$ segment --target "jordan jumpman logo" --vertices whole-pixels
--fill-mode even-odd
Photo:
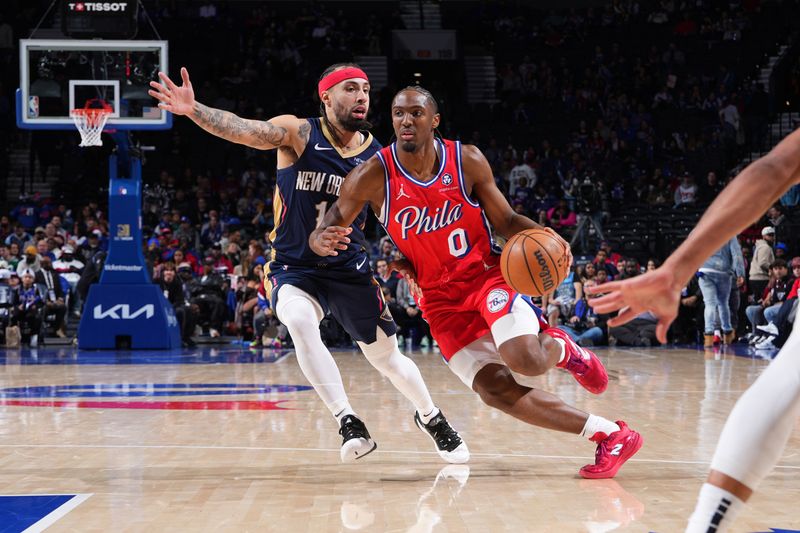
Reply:
[[[404,184],[402,183],[401,182],[400,187],[396,200],[398,200],[403,197],[410,198],[411,198],[404,190]]]

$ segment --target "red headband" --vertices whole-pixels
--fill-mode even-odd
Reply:
[[[329,74],[319,81],[318,86],[318,93],[321,97],[323,92],[328,90],[335,85],[347,79],[354,78],[362,78],[368,81],[368,77],[360,68],[354,67],[348,67],[335,71]]]

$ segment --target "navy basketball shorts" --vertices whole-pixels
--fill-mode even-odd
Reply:
[[[271,262],[267,289],[270,295],[272,309],[276,309],[281,287],[286,284],[297,287],[316,299],[325,311],[329,311],[354,340],[370,344],[377,340],[378,327],[388,336],[395,335],[397,328],[388,307],[384,301],[380,286],[374,278],[371,269],[367,266],[364,273],[349,265],[322,268],[306,267],[297,267]]]

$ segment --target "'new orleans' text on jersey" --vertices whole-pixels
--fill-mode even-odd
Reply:
[[[271,234],[273,249],[272,260],[283,265],[313,267],[328,267],[347,264],[357,254],[365,252],[363,228],[366,218],[366,207],[352,223],[351,241],[347,250],[340,250],[337,256],[320,257],[308,247],[308,237],[322,220],[326,211],[338,198],[344,178],[352,169],[366,161],[382,147],[370,134],[366,132],[364,142],[357,148],[348,152],[339,151],[331,142],[329,133],[319,118],[308,118],[311,129],[305,150],[293,165],[278,170],[273,204],[275,226]]]

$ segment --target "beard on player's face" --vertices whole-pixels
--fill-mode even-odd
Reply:
[[[372,124],[365,118],[357,118],[353,116],[353,109],[359,105],[363,106],[366,104],[357,104],[352,106],[348,106],[340,103],[334,103],[333,109],[333,113],[336,119],[337,124],[343,129],[350,132],[354,132],[372,129]]]
[[[401,145],[401,149],[406,152],[411,153],[415,152],[417,148],[417,144],[415,142],[409,141],[403,141]]]

